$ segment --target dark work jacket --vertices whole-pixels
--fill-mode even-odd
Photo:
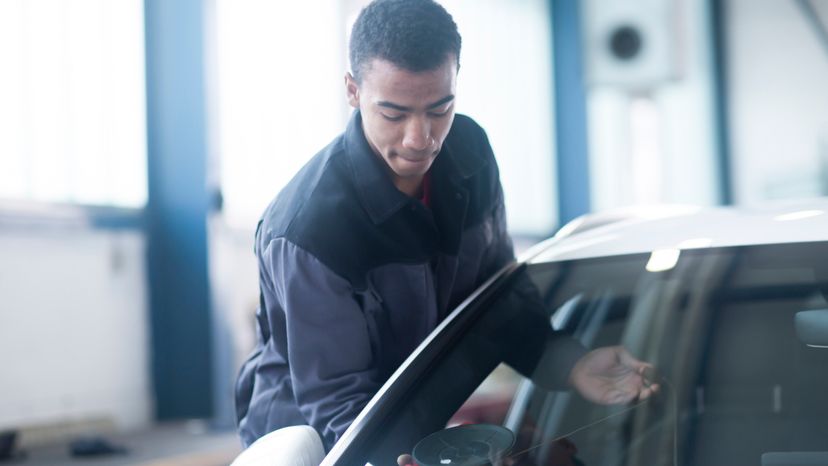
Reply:
[[[458,114],[431,169],[431,208],[395,189],[383,161],[371,151],[363,133],[359,111],[354,113],[345,131],[305,165],[266,210],[257,230],[255,245],[260,277],[261,300],[257,315],[259,333],[257,347],[241,369],[236,388],[237,421],[245,446],[273,430],[290,425],[307,424],[317,429],[329,449],[395,369],[457,304],[500,268],[514,259],[512,245],[506,231],[503,198],[496,162],[484,131],[470,118]]]

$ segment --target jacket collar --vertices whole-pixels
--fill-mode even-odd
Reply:
[[[350,161],[354,183],[362,203],[374,223],[379,224],[414,200],[400,191],[394,186],[385,164],[373,151],[368,143],[363,131],[360,111],[356,110],[350,119],[344,135],[345,151]],[[468,149],[469,144],[460,137],[451,137],[457,125],[453,125],[447,138],[432,167],[432,171],[445,171],[448,178],[456,183],[470,177],[486,165],[486,159]],[[445,163],[447,158],[453,163]]]

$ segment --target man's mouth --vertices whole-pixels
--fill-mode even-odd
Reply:
[[[397,153],[396,155],[400,158],[406,161],[413,163],[421,163],[430,159],[431,159],[435,152],[429,152],[424,154],[418,155],[403,154]]]
[[[428,159],[426,158],[428,157],[413,157],[401,155],[400,158],[401,158],[409,162],[418,163],[422,162]]]

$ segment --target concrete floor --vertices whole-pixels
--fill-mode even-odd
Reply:
[[[96,457],[75,458],[70,455],[68,444],[60,444],[24,450],[25,456],[6,462],[0,461],[1,466],[70,466],[74,465],[105,466],[227,466],[241,451],[241,446],[235,431],[216,432],[194,430],[191,425],[181,423],[156,426],[149,430],[128,435],[113,435],[104,437],[113,444],[125,447],[128,453]]]

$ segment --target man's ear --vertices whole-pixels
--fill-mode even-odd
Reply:
[[[348,103],[353,107],[359,109],[359,86],[353,76],[350,72],[345,72],[345,78],[346,92]]]

